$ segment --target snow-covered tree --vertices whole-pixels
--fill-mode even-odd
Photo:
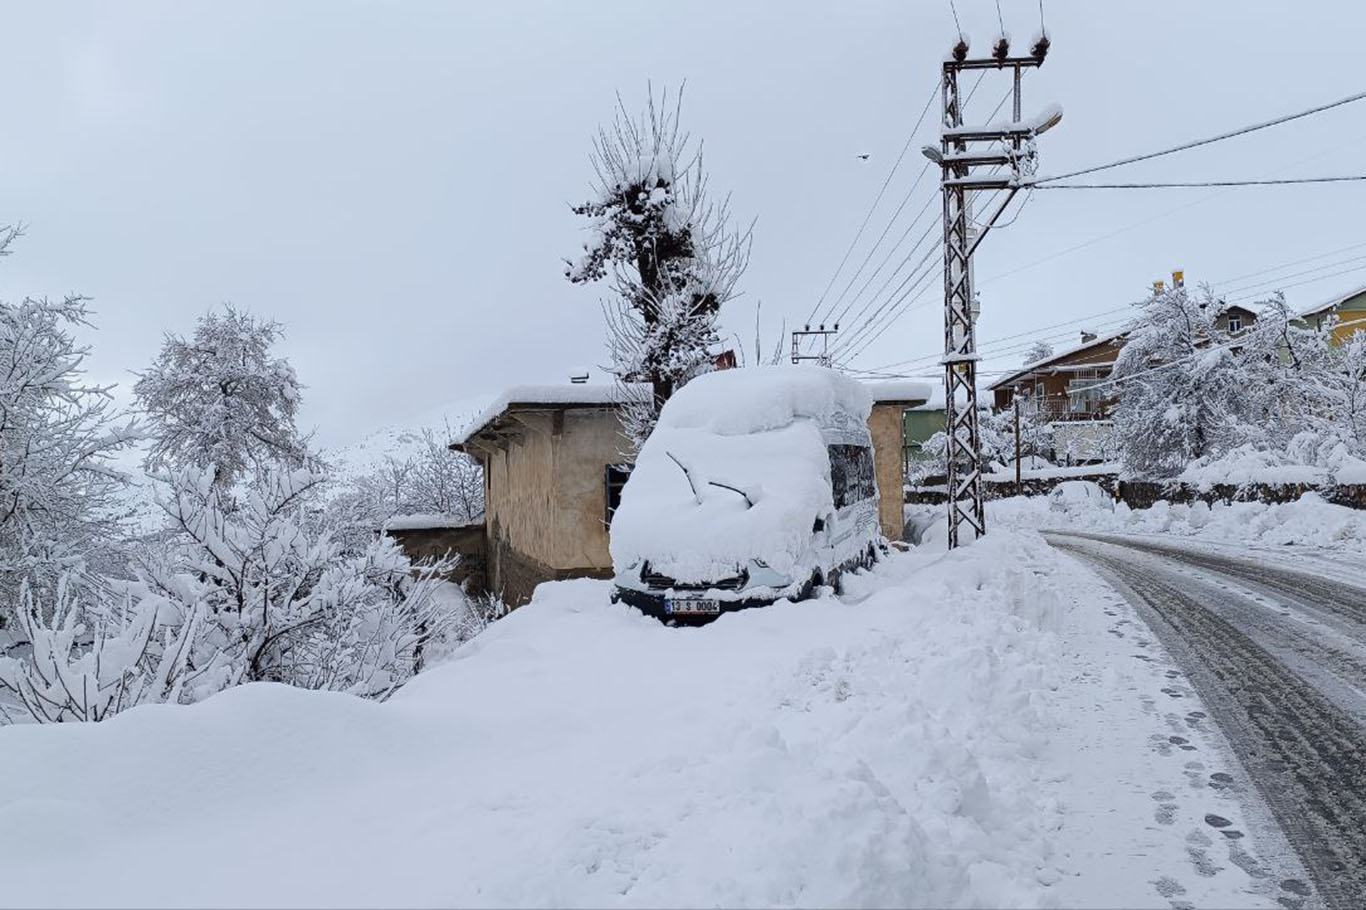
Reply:
[[[1295,435],[1311,429],[1332,411],[1330,331],[1307,326],[1288,306],[1282,294],[1278,293],[1258,305],[1258,317],[1252,325],[1233,339],[1228,340],[1243,386],[1240,397],[1240,413],[1244,422],[1260,430],[1246,434],[1262,448],[1283,449]]]
[[[1054,352],[1053,346],[1049,343],[1045,341],[1035,341],[1027,352],[1023,361],[1024,365],[1030,365],[1046,359],[1052,356]]]
[[[1127,468],[1141,476],[1172,477],[1196,459],[1221,454],[1237,445],[1253,442],[1264,429],[1247,419],[1247,375],[1233,343],[1216,325],[1220,305],[1205,291],[1195,297],[1184,287],[1174,287],[1137,304],[1141,312],[1130,326],[1127,342],[1118,355],[1112,374],[1118,393],[1114,430]]]
[[[49,592],[61,573],[79,568],[93,546],[113,539],[122,511],[118,495],[128,482],[126,476],[115,468],[110,458],[137,438],[136,428],[115,412],[108,388],[86,382],[82,367],[90,349],[76,342],[74,331],[91,323],[86,298],[72,296],[59,301],[25,299],[17,303],[0,302],[0,628],[17,613],[21,586],[27,582]],[[0,230],[0,255],[4,255],[19,232],[13,228]]]
[[[1366,331],[1356,331],[1343,343],[1331,351],[1328,363],[1328,378],[1326,382],[1329,400],[1328,411],[1332,424],[1340,435],[1348,441],[1358,457],[1366,457]]]
[[[361,544],[395,516],[439,516],[461,524],[477,523],[484,514],[483,474],[479,463],[467,455],[450,450],[446,441],[451,435],[448,426],[443,436],[424,428],[415,452],[404,458],[387,457],[381,466],[351,481],[329,498],[328,512],[350,545]]]
[[[301,467],[307,460],[307,441],[295,427],[301,387],[289,362],[271,352],[282,333],[281,325],[226,306],[221,313],[213,311],[200,317],[191,338],[168,334],[154,363],[140,375],[134,390],[149,422],[153,441],[146,458],[149,471],[190,468],[212,468],[215,484],[228,489],[251,472],[264,473],[279,465]]]
[[[579,260],[567,263],[566,276],[573,283],[608,281],[612,293],[604,303],[612,370],[622,383],[649,383],[654,396],[642,402],[634,395],[623,396],[628,437],[637,447],[649,433],[661,405],[689,378],[707,369],[719,340],[715,323],[721,306],[735,296],[735,287],[747,264],[750,233],[732,228],[728,199],[712,200],[700,150],[680,127],[681,92],[671,100],[667,91],[657,103],[652,91],[643,114],[629,115],[619,97],[613,126],[598,130],[591,158],[597,178],[592,199],[572,210],[590,220],[590,237]]]

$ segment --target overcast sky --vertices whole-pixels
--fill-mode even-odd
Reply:
[[[84,292],[98,310],[93,374],[123,384],[156,353],[162,331],[189,332],[197,314],[226,300],[287,325],[284,349],[308,387],[304,421],[331,445],[443,404],[520,382],[562,379],[572,365],[604,362],[598,292],[566,283],[562,263],[583,241],[570,205],[588,195],[590,135],[620,94],[633,107],[655,86],[687,82],[684,122],[704,141],[713,188],[730,192],[737,217],[756,220],[752,264],[724,321],[752,345],[755,302],[763,301],[765,346],[813,309],[932,91],[955,30],[947,1],[707,3],[238,2],[228,3],[4,4],[0,48],[7,70],[0,151],[0,223],[24,221],[29,232],[0,268],[0,297]],[[1366,7],[1356,2],[1143,2],[1045,1],[1052,54],[1026,81],[1026,113],[1054,101],[1065,108],[1063,124],[1040,139],[1041,171],[1058,173],[1284,114],[1366,88],[1360,53]],[[982,343],[1123,306],[1174,267],[1212,283],[1366,241],[1366,184],[1279,188],[1040,193],[978,252]],[[1366,170],[1366,101],[1276,129],[1097,177],[1120,179],[1206,179],[1351,173]],[[934,354],[943,343],[938,284],[857,358],[863,368]],[[1322,277],[1366,263],[1364,246],[1279,273],[1343,264],[1283,280],[1296,305],[1366,282],[1366,271]],[[893,181],[831,297],[837,296],[925,164],[915,148],[934,139],[936,109]],[[983,52],[997,27],[993,0],[956,0],[963,26]],[[1007,27],[1021,45],[1039,28],[1036,0],[1001,0]],[[1008,87],[1004,76],[985,81],[967,119],[984,119]],[[931,194],[923,180],[888,234],[885,251]],[[854,291],[885,256],[876,250]],[[1010,350],[987,368],[1020,361]],[[1046,333],[1069,341],[1077,325]]]

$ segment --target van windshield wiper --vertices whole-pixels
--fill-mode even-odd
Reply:
[[[703,499],[692,471],[676,456],[666,450],[665,454],[677,465],[684,474],[688,481],[696,503],[700,505]],[[746,501],[747,508],[753,508],[754,502],[751,496],[742,489],[728,484],[708,480],[707,485],[731,491],[741,496]]]
[[[736,493],[743,497],[747,505],[747,508],[753,508],[754,503],[751,497],[742,489],[726,484],[715,481],[708,481],[709,485],[728,490]]]
[[[665,454],[677,465],[684,474],[690,486],[696,503],[700,505],[704,500],[699,490],[692,473],[686,465],[670,452],[666,450]]]

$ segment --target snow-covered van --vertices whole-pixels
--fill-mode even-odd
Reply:
[[[614,598],[667,621],[707,620],[722,612],[810,596],[821,585],[837,586],[841,573],[873,563],[882,551],[872,445],[868,424],[872,398],[860,383],[832,370],[811,366],[775,366],[717,371],[692,380],[665,404],[656,428],[643,446],[610,525],[610,543],[615,575]]]

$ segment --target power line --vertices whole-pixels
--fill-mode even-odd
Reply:
[[[873,280],[896,252],[896,245],[903,241],[920,222],[935,200],[935,196],[930,196],[920,211],[911,222],[898,240],[893,244],[884,260],[849,301],[834,322],[845,322],[845,317],[854,304],[858,302]],[[922,234],[908,252],[879,287],[854,316],[855,327],[864,313],[878,300],[891,282],[896,279],[902,268],[913,259],[916,252],[928,237],[934,226],[932,223]],[[846,334],[852,329],[846,326]]]
[[[1289,279],[1301,277],[1325,270],[1361,261],[1366,259],[1366,255],[1362,255],[1322,264],[1302,271],[1280,276],[1275,278],[1265,279],[1241,286],[1229,288],[1223,292],[1223,295],[1238,295],[1264,287],[1276,285]]]
[[[1366,174],[1301,178],[1204,181],[1096,184],[1023,184],[1032,189],[1044,190],[1067,189],[1132,189],[1230,187],[1313,184],[1366,181]]]
[[[912,185],[892,215],[883,231],[839,296],[830,306],[827,310],[823,322],[828,323],[832,322],[831,317],[835,309],[844,298],[868,262],[876,252],[890,230],[896,219],[909,201],[929,167],[931,162],[927,162],[915,179]],[[887,181],[884,185],[873,205],[870,209],[864,221],[831,280],[822,294],[807,321],[811,323],[820,306],[825,300],[830,290],[847,261],[872,216],[877,203],[891,178],[890,173]],[[897,166],[901,161],[919,129],[934,99],[933,93],[922,110],[912,131],[898,158]],[[969,102],[987,74],[983,70],[978,76],[967,96]],[[841,313],[839,317],[832,321],[836,322],[842,321],[845,313],[853,306],[851,302]],[[902,237],[909,233],[910,227],[903,233]],[[893,254],[889,251],[887,259]],[[886,258],[881,265],[885,265]]]
[[[1366,269],[1366,265],[1362,265],[1323,275],[1284,285],[1275,290],[1279,291],[1300,286],[1343,275],[1359,272]],[[1226,299],[1225,302],[1231,303],[1244,302],[1258,297],[1268,292],[1262,291],[1239,297]]]
[[[893,306],[903,298],[898,296],[907,286],[920,279],[920,273],[927,263],[942,247],[942,242],[935,242],[907,274],[895,290],[850,332],[836,342],[831,352],[837,352],[847,349],[855,343],[873,326],[888,307]],[[926,230],[908,255],[907,261],[928,237],[935,226],[931,225]],[[879,299],[876,295],[865,304],[864,312]]]
[[[912,288],[908,289],[881,320],[881,324],[864,337],[860,346],[845,357],[846,362],[851,361],[861,354],[890,328],[901,316],[920,305],[917,303],[927,290],[926,280],[942,273],[932,265],[923,272]],[[930,253],[938,252],[937,248]]]
[[[927,161],[883,230],[840,294],[831,304],[823,321],[831,322],[831,315],[835,309],[845,298],[876,252],[894,224],[897,218],[907,205],[931,164]],[[855,301],[851,301],[841,312],[840,318],[832,321],[839,322]],[[895,251],[895,243],[878,268],[882,267]],[[914,227],[915,221],[903,232],[903,237]]]
[[[916,136],[938,93],[940,87],[936,83],[903,147],[869,209],[841,261],[807,319],[808,323],[812,321],[822,305],[861,237],[886,190],[914,141]]]
[[[1034,179],[1031,183],[1036,185],[1084,175],[1156,158],[1225,140],[1302,118],[1366,98],[1366,92],[1360,92],[1341,99],[1305,110],[1247,126],[1214,136],[1192,141],[1168,148],[1062,174]]]
[[[1366,242],[1350,245],[1312,256],[1290,261],[1279,265],[1232,277],[1211,283],[1211,287],[1217,288],[1226,286],[1242,280],[1278,271],[1282,269],[1324,258],[1344,252],[1366,247]]]

